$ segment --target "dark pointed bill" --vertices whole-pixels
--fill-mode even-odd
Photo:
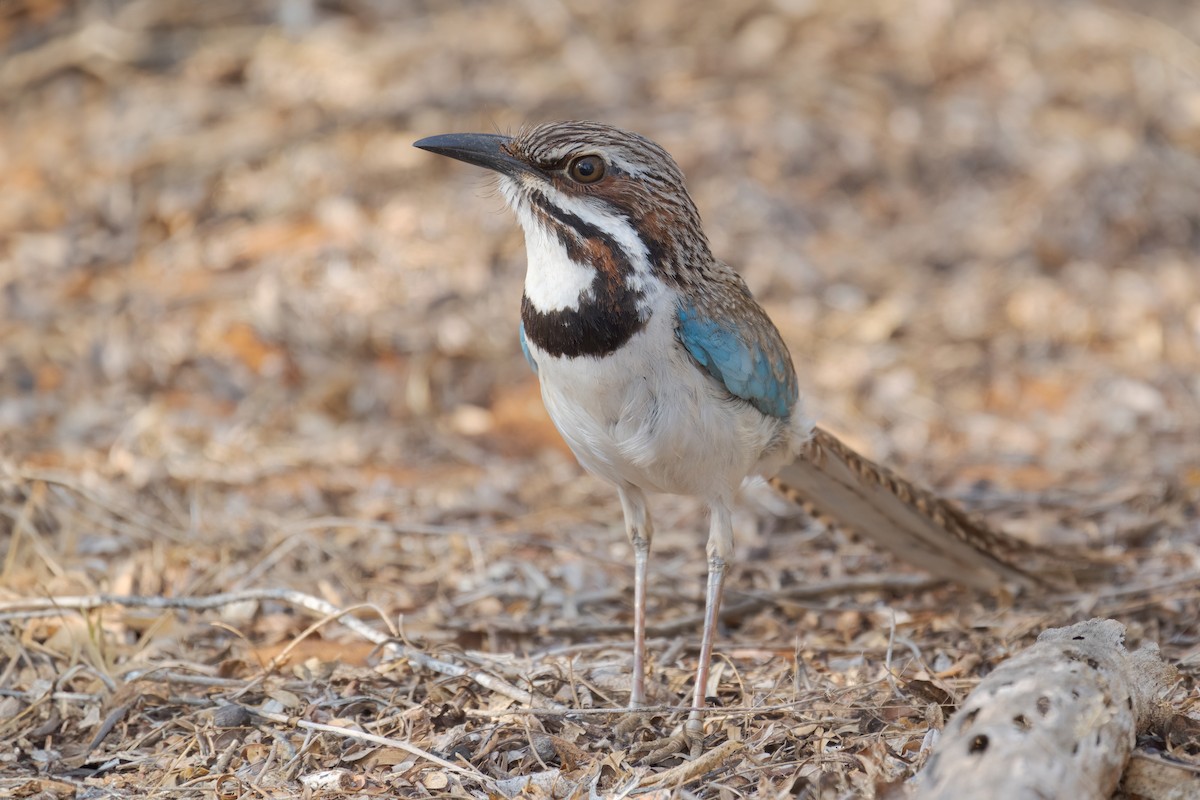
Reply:
[[[414,143],[415,147],[492,170],[508,176],[514,176],[521,172],[534,172],[530,166],[510,155],[504,146],[512,141],[510,137],[494,134],[462,133],[440,135],[424,138]]]

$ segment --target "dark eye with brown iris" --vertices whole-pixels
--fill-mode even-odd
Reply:
[[[597,155],[586,155],[577,158],[570,162],[568,169],[569,176],[577,182],[585,184],[593,183],[601,179],[605,173],[605,166],[603,160]]]

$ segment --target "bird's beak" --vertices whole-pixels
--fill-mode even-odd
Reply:
[[[531,166],[511,155],[506,146],[512,141],[510,137],[494,134],[465,133],[440,135],[424,138],[414,143],[415,147],[489,169],[510,177],[525,172],[535,172]]]

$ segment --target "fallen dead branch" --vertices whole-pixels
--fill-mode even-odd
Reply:
[[[390,737],[381,736],[339,726],[317,723],[285,715],[249,709],[250,714],[270,721],[315,731],[329,733],[346,738],[397,748],[460,775],[468,776],[487,783],[490,779],[469,765],[464,767],[441,758],[408,742]]]
[[[1126,628],[1114,620],[1097,619],[1043,632],[1035,645],[996,668],[969,696],[948,724],[928,761],[909,789],[908,796],[920,800],[1007,800],[1020,797],[1109,798],[1119,782],[1134,746],[1136,735],[1162,716],[1160,698],[1173,681],[1174,669],[1162,662],[1156,645],[1148,645],[1131,654],[1122,645]]]
[[[682,785],[718,768],[745,747],[742,741],[730,740],[690,761],[685,762],[660,773],[646,776],[638,783],[640,787],[658,786],[664,788],[672,788]]]
[[[562,705],[511,684],[486,672],[435,658],[397,641],[398,633],[386,634],[349,615],[354,609],[340,609],[321,599],[295,590],[275,589],[255,589],[200,597],[171,598],[148,596],[125,596],[105,594],[40,598],[0,602],[0,621],[67,610],[85,611],[105,606],[157,609],[206,610],[245,602],[268,601],[282,602],[338,620],[346,627],[370,642],[382,646],[387,657],[396,659],[403,658],[417,665],[451,677],[468,678],[482,687],[529,706],[564,710]]]

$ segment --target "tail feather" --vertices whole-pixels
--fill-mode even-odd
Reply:
[[[780,470],[770,483],[791,499],[815,508],[819,513],[845,525],[887,547],[902,558],[938,576],[988,590],[1010,580],[1026,586],[1044,585],[1045,581],[1015,564],[1024,555],[1038,549],[987,525],[948,500],[906,481],[894,472],[863,457],[823,429],[816,428],[804,454]]]

